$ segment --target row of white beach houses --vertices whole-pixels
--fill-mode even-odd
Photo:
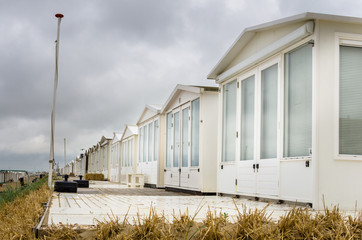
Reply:
[[[73,163],[76,174],[88,172],[100,172],[111,181],[126,183],[127,173],[143,173],[145,180],[145,185],[195,191],[202,193],[214,193],[306,203],[319,210],[325,206],[338,205],[343,209],[362,209],[362,18],[358,18],[312,13],[306,13],[245,29],[227,52],[209,74],[207,78],[216,81],[218,87],[187,86],[178,85],[163,106],[147,105],[135,125],[127,125],[122,133],[115,133],[112,139],[103,138]]]

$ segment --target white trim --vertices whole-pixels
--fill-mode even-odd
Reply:
[[[310,21],[305,24],[294,31],[290,33],[273,43],[262,49],[258,52],[231,68],[221,74],[217,76],[217,79],[216,83],[220,83],[231,77],[236,75],[252,65],[268,57],[269,57],[287,47],[312,34],[314,29],[314,21]]]
[[[352,34],[348,33],[336,32],[335,35],[335,93],[334,91],[335,99],[335,130],[334,128],[335,136],[335,151],[334,149],[335,160],[362,161],[362,155],[342,154],[339,153],[339,82],[340,78],[339,74],[340,62],[340,46],[357,47],[362,47],[362,34]]]

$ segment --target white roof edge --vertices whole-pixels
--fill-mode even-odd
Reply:
[[[156,115],[161,113],[162,105],[148,104],[146,104],[136,124],[137,125],[139,125],[141,123],[141,119],[142,119],[147,109],[151,109],[150,110],[155,112],[156,114]]]
[[[201,93],[203,88],[212,88],[214,87],[207,86],[203,86],[187,85],[177,84],[176,86],[166,101],[161,110],[161,113],[164,113],[165,110],[173,99],[176,93],[177,93],[182,90],[185,91],[196,93]]]
[[[138,133],[138,126],[136,125],[131,124],[127,124],[126,123],[125,128],[122,134],[121,141],[124,139],[125,134],[127,131],[128,128],[131,131],[132,135],[137,135]]]
[[[362,23],[362,18],[346,16],[327,14],[321,13],[307,12],[299,14],[280,19],[265,23],[245,28],[235,41],[218,62],[213,68],[207,76],[207,79],[216,79],[220,72],[233,60],[235,56],[248,42],[255,34],[256,32],[285,25],[291,23],[316,19],[331,21],[335,21],[353,23]]]

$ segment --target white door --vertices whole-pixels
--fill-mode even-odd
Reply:
[[[166,116],[166,163],[164,171],[164,182],[165,186],[172,186],[172,164],[173,146],[173,142],[172,138],[173,134],[173,116],[172,112],[168,112]]]
[[[256,157],[255,159],[256,153],[255,149],[256,143],[257,145],[255,135],[256,135],[255,122],[257,118],[256,111],[255,112],[256,104],[256,96],[255,92],[256,74],[253,72],[251,76],[245,76],[239,83],[240,100],[241,104],[240,113],[240,157],[237,166],[238,178],[237,186],[237,190],[239,193],[250,194],[256,194],[256,169],[255,171]]]
[[[259,155],[256,160],[255,167],[257,177],[256,192],[259,195],[274,196],[278,195],[279,163],[277,156],[278,142],[278,68],[278,63],[273,64],[273,65],[261,70],[260,78],[260,126],[259,130],[260,142],[259,146],[260,148]]]
[[[201,180],[200,157],[200,149],[199,151],[200,143],[200,98],[191,101],[190,120],[190,132],[189,130],[190,138],[190,151],[189,174],[189,187],[196,190],[200,189]]]
[[[171,184],[174,186],[180,186],[180,173],[181,169],[180,162],[180,151],[181,147],[180,136],[181,136],[180,132],[181,126],[180,128],[181,121],[180,110],[178,109],[173,112],[173,144],[172,159],[171,180]]]
[[[189,134],[190,114],[189,116],[190,110],[190,105],[188,104],[184,106],[183,106],[181,110],[182,115],[181,128],[181,152],[180,173],[180,186],[183,187],[189,187],[189,181],[190,177],[189,168],[189,148],[190,150]]]
[[[238,163],[237,192],[252,195],[273,196],[278,195],[279,163],[277,156],[278,142],[278,81],[279,77],[278,72],[278,62],[273,62],[271,64],[261,67],[252,75],[240,80],[241,121],[240,126],[240,158]]]

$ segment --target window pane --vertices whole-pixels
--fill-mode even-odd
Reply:
[[[200,100],[199,98],[191,102],[191,166],[199,166],[199,134],[200,114]]]
[[[277,148],[277,99],[278,73],[278,65],[276,64],[261,72],[261,153],[261,159],[276,158]]]
[[[179,162],[180,144],[180,113],[178,112],[177,111],[174,115],[174,148],[173,163],[173,167],[177,167],[179,166]]]
[[[147,142],[147,126],[146,124],[143,128],[144,132],[143,130],[143,162],[146,162],[147,160],[148,145]]]
[[[122,143],[122,148],[123,152],[122,150],[122,156],[123,166],[126,167],[126,157],[125,153],[126,155],[125,150],[125,142]]]
[[[362,48],[340,46],[340,62],[339,111],[339,153],[343,154],[362,155],[362,88]]]
[[[129,149],[129,141],[127,141],[126,144],[126,152],[127,162],[127,166],[130,166],[130,162]]]
[[[128,145],[128,156],[129,156],[128,158],[129,162],[129,166],[133,166],[132,157],[132,140],[129,140]]]
[[[166,152],[166,166],[167,168],[171,167],[172,155],[172,148],[171,150],[172,144],[172,114],[171,112],[167,114],[167,132],[166,147],[167,145]]]
[[[235,151],[236,121],[236,79],[223,87],[223,138],[222,161],[226,162],[235,161]]]
[[[285,54],[285,65],[284,110],[284,157],[288,157],[309,156],[312,145],[312,43]]]
[[[255,76],[252,76],[242,81],[241,82],[241,140],[241,152],[240,154],[241,160],[252,160],[254,159],[253,155],[254,151],[254,112],[255,82]]]
[[[151,122],[148,126],[148,161],[152,161],[152,159],[153,151],[152,153],[153,147],[153,130],[154,132],[153,126],[153,122]]]
[[[131,148],[130,146],[130,156],[131,166],[133,166],[133,162],[134,160],[133,156],[134,148],[134,141],[132,138],[130,141]]]
[[[139,144],[139,148],[138,151],[139,149],[138,160],[140,162],[142,162],[143,156],[143,128],[141,128],[143,127],[139,128],[139,135],[138,140]]]
[[[188,140],[189,120],[189,110],[190,109],[186,108],[182,110],[182,167],[187,167],[188,165]]]
[[[157,119],[154,123],[154,137],[155,135],[154,139],[155,143],[154,141],[154,161],[158,161],[159,155],[159,124]]]

